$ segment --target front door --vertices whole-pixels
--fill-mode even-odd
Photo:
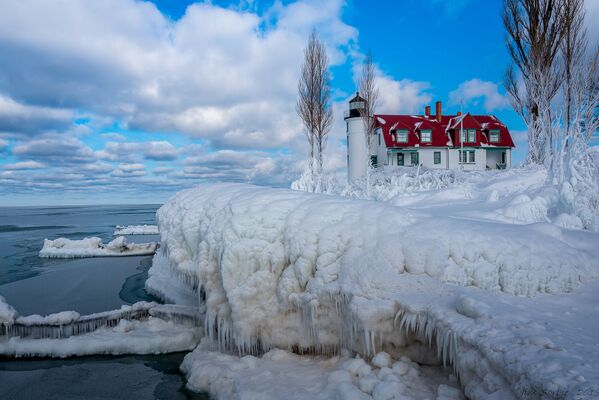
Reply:
[[[400,166],[404,166],[404,154],[402,153],[397,153],[397,165]]]

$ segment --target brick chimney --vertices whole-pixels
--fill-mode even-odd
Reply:
[[[461,110],[460,112],[459,110],[457,113],[457,116],[461,116],[462,114]]]
[[[425,115],[426,117],[430,117],[431,106],[430,108],[430,106],[426,106],[425,109]]]
[[[438,101],[435,103],[436,107],[436,118],[439,123],[443,122],[442,121],[442,105],[441,101]]]

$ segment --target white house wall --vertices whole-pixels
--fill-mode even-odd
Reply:
[[[420,164],[430,169],[447,169],[448,154],[446,148],[422,148],[418,150],[419,154],[419,160]],[[434,152],[439,152],[441,156],[441,160],[440,164],[434,164]]]
[[[462,168],[462,164],[459,163],[459,154],[460,148],[417,148],[420,164],[430,169],[455,169]],[[485,170],[488,163],[490,168],[495,168],[495,164],[501,160],[501,152],[497,150],[496,153],[487,152],[487,148],[475,148],[465,147],[464,150],[475,150],[475,163],[472,164],[468,163],[463,164],[463,170]],[[375,139],[375,153],[377,156],[378,166],[397,166],[397,153],[402,151],[395,151],[386,147],[384,139],[381,133],[377,129],[377,135]],[[357,135],[354,142],[350,134],[350,149],[352,145],[363,146],[363,150],[362,154],[364,156],[366,150],[363,132],[362,135]],[[350,152],[350,160],[355,162],[350,162],[350,169],[352,164],[355,172],[360,166],[365,172],[366,164],[366,160],[361,166],[359,161],[367,159],[363,156],[358,160],[354,160]],[[351,125],[354,119],[348,119],[348,129],[353,129],[357,132],[363,129],[363,125],[360,119],[356,119],[355,125]],[[404,166],[412,166],[410,151],[404,151]],[[506,155],[506,167],[511,168],[511,149],[505,149]],[[434,164],[434,152],[441,152],[441,164]],[[354,173],[349,176],[361,176]]]

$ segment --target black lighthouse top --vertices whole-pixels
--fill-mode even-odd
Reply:
[[[349,103],[349,109],[345,114],[345,118],[361,117],[360,116],[360,110],[361,110],[365,109],[366,105],[366,100],[359,95],[359,91],[358,93],[357,91],[355,97],[350,100]]]

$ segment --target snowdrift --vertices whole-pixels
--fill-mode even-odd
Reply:
[[[488,192],[495,194],[485,201],[487,208],[462,210],[453,216],[441,211],[447,204],[446,194],[427,199],[428,207],[397,207],[392,204],[236,184],[205,185],[178,193],[157,212],[163,253],[171,275],[195,290],[206,310],[205,332],[223,348],[235,348],[242,353],[255,353],[276,347],[301,352],[336,354],[345,348],[367,356],[384,349],[391,354],[414,352],[416,362],[427,356],[423,348],[434,348],[439,359],[452,364],[464,384],[466,396],[476,399],[493,395],[498,397],[559,398],[593,392],[599,379],[599,353],[590,364],[580,365],[580,358],[599,351],[591,342],[578,347],[548,336],[549,332],[561,339],[571,327],[547,321],[546,309],[538,308],[536,301],[550,294],[568,293],[599,276],[597,234],[563,229],[547,222],[526,222],[521,219],[540,207],[531,195],[514,201],[522,190],[499,182]],[[567,311],[576,314],[579,307]]]
[[[65,238],[60,238],[53,240],[44,239],[43,249],[39,252],[39,256],[43,258],[75,258],[98,257],[121,256],[132,256],[149,255],[154,254],[158,246],[158,243],[140,243],[142,244],[127,243],[125,237],[121,236],[104,245],[99,237],[91,237],[78,240],[73,240]]]
[[[133,225],[123,226],[117,225],[113,233],[114,236],[125,235],[159,235],[158,227],[154,225]]]

